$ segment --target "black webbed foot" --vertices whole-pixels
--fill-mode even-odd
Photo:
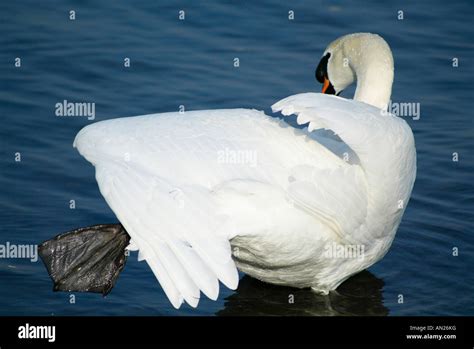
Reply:
[[[118,277],[126,262],[125,248],[129,245],[130,237],[121,224],[103,224],[84,228],[80,228],[57,236],[50,240],[43,242],[39,247],[39,253],[54,283],[54,291],[72,291],[101,293],[105,296],[112,290]]]

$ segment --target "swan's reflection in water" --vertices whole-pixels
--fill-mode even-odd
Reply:
[[[342,315],[346,316],[351,315],[382,316],[387,315],[389,311],[382,303],[382,289],[385,283],[366,270],[347,280],[335,291],[326,296],[318,295],[308,289],[297,289],[266,284],[250,277],[246,276],[241,279],[237,291],[225,300],[225,307],[216,314],[222,316],[257,315],[277,315],[322,316]]]

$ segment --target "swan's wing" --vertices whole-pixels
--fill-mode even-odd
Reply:
[[[239,216],[243,206],[233,207],[236,197],[222,203],[215,194],[217,190],[233,187],[224,185],[238,179],[248,184],[241,194],[244,202],[251,197],[245,192],[257,182],[269,183],[269,187],[284,188],[288,185],[288,173],[292,168],[301,164],[311,164],[320,169],[336,168],[345,162],[316,142],[312,141],[304,131],[295,129],[258,111],[241,109],[237,110],[221,110],[179,113],[171,113],[109,120],[93,124],[80,131],[75,140],[75,145],[81,154],[96,167],[96,178],[102,195],[132,238],[132,249],[139,249],[139,258],[147,261],[173,305],[178,308],[184,300],[192,306],[197,306],[201,290],[212,300],[218,297],[218,279],[231,289],[237,288],[238,274],[231,256],[229,240],[232,236],[232,231],[226,231],[222,216],[216,215],[218,206],[227,205],[231,208],[225,211],[227,215]],[[256,158],[245,158],[249,151]]]
[[[358,159],[355,165],[349,166],[341,166],[335,169],[316,169],[311,166],[294,168],[294,180],[288,187],[289,196],[300,206],[312,214],[319,217],[343,242],[360,241],[361,236],[357,233],[367,230],[362,229],[366,221],[369,202],[368,201],[367,184],[364,169],[369,153],[375,150],[368,147],[377,147],[373,140],[378,138],[391,125],[393,117],[387,115],[383,117],[380,109],[360,102],[317,93],[305,93],[288,97],[278,102],[271,107],[274,112],[281,111],[283,115],[296,114],[298,124],[308,124],[308,130],[323,129],[331,130],[341,138],[354,152]],[[359,158],[364,162],[359,164]],[[392,122],[397,123],[397,119]]]
[[[367,204],[371,207],[385,207],[386,216],[399,214],[401,197],[403,202],[408,199],[413,186],[416,170],[416,156],[414,138],[410,127],[404,120],[378,108],[359,101],[349,100],[340,97],[315,93],[305,93],[288,97],[271,106],[274,111],[281,111],[283,115],[296,114],[298,123],[302,124],[309,123],[308,129],[324,128],[332,130],[356,153],[359,160],[359,170],[354,166],[355,178],[365,179],[370,188],[370,197]],[[379,215],[368,217],[372,224],[372,229],[357,229],[355,222],[361,222],[362,212],[355,207],[351,208],[350,203],[357,202],[363,204],[357,197],[369,197],[368,195],[361,195],[354,192],[350,201],[346,201],[348,212],[359,212],[359,216],[353,216],[352,235],[360,241],[374,240],[374,236],[367,236],[362,232],[369,231],[373,234],[383,230],[385,223],[384,218]],[[345,175],[337,183],[345,185]],[[374,229],[375,224],[379,225],[381,229]],[[351,193],[351,187],[344,188]],[[376,211],[368,210],[369,214]],[[359,186],[358,191],[364,186]],[[340,193],[337,189],[334,193]],[[354,177],[350,174],[348,178]]]
[[[288,97],[274,104],[271,109],[275,112],[280,111],[284,116],[293,114],[297,115],[297,121],[299,125],[308,124],[308,129],[310,132],[316,129],[329,129],[333,131],[348,145],[359,155],[366,150],[368,146],[374,146],[373,140],[385,132],[387,127],[394,127],[400,123],[400,119],[385,113],[382,110],[368,104],[335,96],[316,93],[303,93]]]

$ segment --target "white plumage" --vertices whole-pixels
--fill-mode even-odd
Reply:
[[[281,111],[283,115],[296,114],[298,124],[308,124],[308,128],[296,129],[279,119],[270,117],[259,111],[246,109],[212,110],[157,114],[103,121],[87,126],[78,133],[74,144],[82,155],[95,166],[97,180],[102,195],[132,238],[131,249],[139,249],[139,258],[147,261],[173,306],[177,308],[185,301],[193,307],[197,306],[201,292],[214,301],[219,295],[219,281],[233,290],[239,285],[236,265],[243,271],[264,281],[298,287],[310,287],[324,293],[335,288],[348,277],[378,261],[388,250],[400,221],[414,182],[416,167],[414,140],[410,129],[404,121],[391,115],[382,115],[381,110],[365,103],[322,94],[308,93],[289,97],[273,105],[273,111]],[[327,258],[325,252],[331,243],[364,245],[364,258]],[[310,131],[322,128],[332,130],[340,139]]]

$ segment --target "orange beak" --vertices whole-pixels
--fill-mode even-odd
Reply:
[[[322,93],[324,94],[330,85],[330,82],[325,76],[323,85],[322,89]]]

